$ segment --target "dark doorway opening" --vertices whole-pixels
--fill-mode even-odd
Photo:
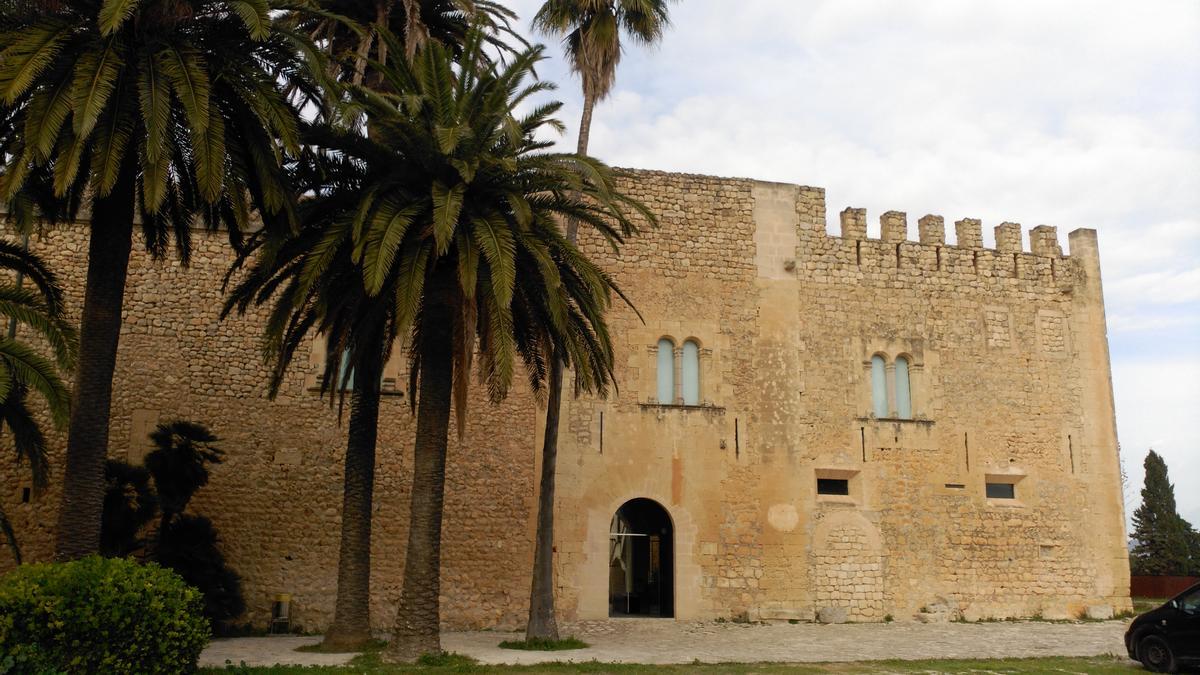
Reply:
[[[627,502],[618,509],[610,524],[609,547],[609,600],[611,617],[638,616],[661,617],[674,617],[674,583],[673,528],[669,515],[661,505],[651,499],[637,498]]]

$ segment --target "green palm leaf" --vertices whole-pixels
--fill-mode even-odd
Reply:
[[[54,60],[70,36],[70,26],[64,22],[50,19],[24,29],[3,34],[6,46],[0,54],[0,101],[7,105],[11,105],[30,88],[37,78]]]
[[[265,40],[271,33],[270,24],[269,7],[268,3],[262,0],[233,0],[227,4],[245,25],[251,38],[255,40]]]
[[[75,363],[77,344],[74,328],[46,305],[40,292],[8,285],[0,285],[0,315],[30,328],[49,344],[59,366],[65,369],[71,369]]]
[[[375,213],[368,236],[368,241],[363,258],[363,276],[366,292],[370,295],[378,295],[382,290],[388,276],[392,271],[397,252],[403,239],[419,210],[416,205],[403,206],[391,200],[384,199]]]
[[[140,60],[138,76],[138,96],[141,115],[146,132],[145,151],[145,160],[149,163],[158,163],[163,157],[166,151],[167,134],[170,123],[170,83],[163,70],[161,62],[166,57],[160,51],[158,54],[148,55]]]
[[[508,229],[505,221],[496,217],[472,218],[473,231],[472,236],[489,268],[492,279],[493,296],[498,305],[507,306],[512,298],[516,270],[514,241],[512,232]]]
[[[155,57],[159,59],[160,68],[171,84],[172,89],[182,104],[183,109],[194,135],[205,131],[211,118],[209,101],[211,90],[204,57],[199,51],[186,46],[182,47],[172,45],[166,48]]]
[[[225,184],[225,123],[218,106],[209,106],[210,113],[207,125],[202,129],[193,128],[193,149],[195,161],[196,180],[202,199],[211,204],[216,203],[219,199]]]
[[[53,183],[54,191],[57,196],[65,196],[73,186],[78,175],[87,146],[86,140],[75,136],[69,129],[61,135],[55,151],[57,157],[53,169]]]
[[[132,118],[121,109],[124,103],[121,93],[118,89],[115,97],[116,101],[104,114],[95,134],[91,160],[92,164],[91,171],[98,196],[104,197],[110,193],[118,178],[132,131]]]
[[[62,77],[39,90],[30,101],[29,113],[26,119],[25,132],[27,141],[36,153],[36,158],[43,162],[48,160],[58,135],[71,111],[71,78]]]
[[[52,418],[57,425],[65,423],[69,409],[69,397],[67,389],[53,364],[31,348],[10,338],[0,336],[0,362],[11,374],[13,381],[26,386],[40,394],[47,402]]]
[[[72,100],[73,125],[75,137],[86,139],[96,124],[105,105],[116,88],[119,75],[124,64],[120,54],[119,38],[113,37],[106,40],[100,49],[85,51],[76,62],[71,96]]]
[[[108,36],[118,30],[124,22],[130,18],[141,0],[103,0],[100,6],[98,17],[98,24],[101,35]]]
[[[448,188],[442,181],[435,181],[432,186],[431,191],[433,210],[433,232],[437,247],[438,256],[445,254],[453,237],[463,205],[463,201],[466,190],[465,186],[460,183]]]

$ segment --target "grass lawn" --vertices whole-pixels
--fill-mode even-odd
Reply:
[[[312,675],[317,673],[374,675],[400,673],[581,673],[603,674],[698,673],[728,674],[793,673],[801,674],[852,673],[999,674],[1067,673],[1098,674],[1140,672],[1140,667],[1129,666],[1127,661],[1113,657],[970,660],[877,661],[869,662],[801,664],[710,664],[658,665],[583,663],[572,664],[558,663],[523,666],[490,666],[478,664],[469,658],[457,655],[448,655],[413,666],[388,666],[380,663],[377,654],[369,653],[356,658],[349,667],[293,667],[202,669],[201,673],[237,673],[247,675]]]
[[[1157,608],[1166,602],[1166,598],[1136,598],[1132,598],[1133,610],[1135,614],[1140,614]]]
[[[349,653],[368,652],[368,653],[381,651],[387,644],[386,640],[372,639],[364,649],[354,649],[350,650],[333,648],[326,647],[323,643],[318,643],[299,647],[294,651],[306,653]]]
[[[501,648],[531,651],[556,651],[580,649],[586,648],[590,645],[572,636],[556,640],[537,638],[526,640],[518,640],[504,641],[498,644]]]

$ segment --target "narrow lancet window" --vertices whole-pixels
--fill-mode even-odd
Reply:
[[[658,341],[657,356],[657,398],[659,404],[673,404],[675,387],[674,380],[674,344],[669,338],[663,338]]]
[[[685,405],[700,405],[699,345],[693,340],[688,340],[683,343],[682,354],[681,380],[683,401]]]
[[[895,362],[895,374],[896,402],[897,416],[902,419],[912,419],[911,389],[909,371],[909,360],[905,357],[898,357]]]
[[[883,356],[876,355],[871,358],[871,375],[872,393],[873,413],[876,418],[888,418],[888,408],[886,374],[885,362]]]
[[[339,366],[335,388],[340,390],[351,391],[354,389],[354,371],[350,364],[350,351],[347,349],[342,352]]]

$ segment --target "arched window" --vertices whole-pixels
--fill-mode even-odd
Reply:
[[[682,354],[681,380],[683,403],[687,405],[700,405],[699,353],[699,347],[696,341],[688,340],[683,343]]]
[[[902,419],[912,419],[911,391],[909,369],[909,360],[902,356],[895,359],[895,373],[894,377],[896,393],[896,404],[897,416]]]
[[[662,338],[658,341],[657,356],[657,394],[658,404],[674,404],[675,394],[674,371],[674,342],[667,338]]]
[[[888,404],[886,374],[885,362],[883,356],[876,355],[871,358],[871,377],[872,393],[873,413],[876,418],[888,418]]]

